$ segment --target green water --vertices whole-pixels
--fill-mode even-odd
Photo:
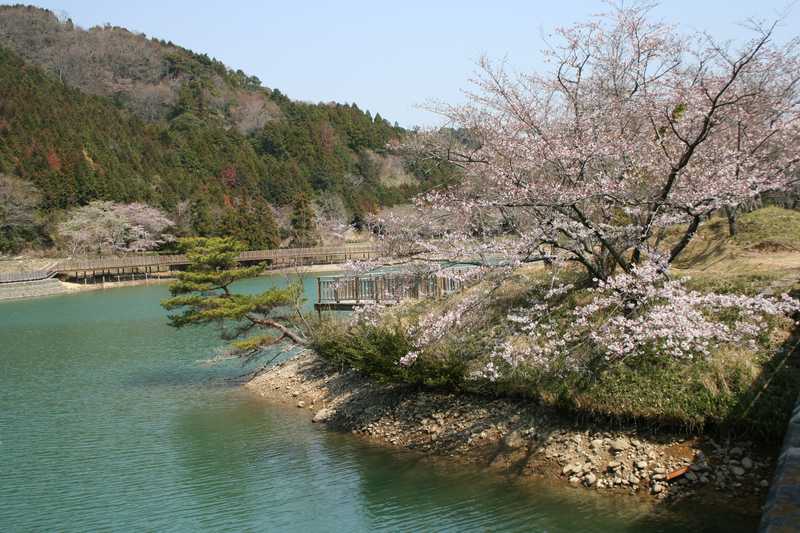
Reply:
[[[0,531],[341,531],[396,530],[411,531],[750,531],[755,527],[753,519],[695,508],[655,510],[628,497],[607,497],[586,491],[500,478],[480,469],[427,460],[419,456],[367,445],[352,436],[331,433],[311,424],[300,410],[275,407],[222,379],[242,371],[235,366],[208,368],[198,363],[221,345],[211,330],[171,330],[157,302],[168,294],[164,286],[126,288],[0,304]],[[272,282],[266,278],[246,284],[252,290]]]

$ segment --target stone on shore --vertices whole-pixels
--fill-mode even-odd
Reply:
[[[334,412],[331,408],[323,408],[316,412],[312,419],[312,422],[317,423],[322,423],[326,422],[333,416]]]
[[[610,441],[610,448],[612,452],[617,453],[626,450],[631,446],[628,440],[624,438],[618,438]]]
[[[508,435],[504,438],[504,445],[510,449],[517,449],[521,448],[525,446],[526,442],[520,431],[515,430]]]

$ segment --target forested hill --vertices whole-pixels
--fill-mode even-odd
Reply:
[[[181,222],[184,233],[222,234],[226,228],[262,224],[268,206],[290,205],[301,195],[338,207],[339,215],[353,220],[379,207],[405,201],[416,192],[448,177],[438,173],[423,172],[386,150],[387,144],[409,133],[351,104],[312,104],[293,101],[278,90],[264,88],[259,79],[231,69],[207,56],[121,28],[107,26],[84,30],[46,10],[24,6],[0,6],[0,174],[19,177],[36,185],[39,210],[44,213],[57,212],[98,199],[126,202],[141,201],[163,209]]]

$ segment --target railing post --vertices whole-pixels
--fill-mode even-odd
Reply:
[[[356,303],[360,303],[360,278],[356,276],[355,281],[355,299]]]

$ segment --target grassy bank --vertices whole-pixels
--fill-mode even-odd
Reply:
[[[477,374],[498,344],[523,345],[531,340],[508,326],[508,316],[542,298],[547,291],[552,273],[542,268],[523,268],[491,286],[485,281],[445,300],[404,304],[387,311],[376,321],[364,321],[345,327],[336,320],[321,324],[313,347],[326,359],[360,369],[379,381],[408,383],[426,387],[496,396],[521,397],[560,409],[585,420],[597,420],[677,427],[693,432],[735,432],[738,436],[778,442],[783,434],[791,408],[800,392],[800,367],[796,327],[790,319],[770,318],[752,345],[723,344],[704,357],[677,360],[658,352],[613,362],[597,357],[593,345],[576,346],[585,368],[579,370],[558,362],[547,366],[522,365],[492,381]],[[671,272],[675,277],[690,276],[687,286],[701,292],[779,295],[786,292],[800,297],[800,213],[769,207],[740,217],[738,236],[728,238],[726,220],[716,219],[704,225],[679,264]],[[448,328],[448,333],[421,352],[414,364],[404,368],[396,362],[414,349],[415,335],[425,334],[413,325],[449,313],[457,314],[459,319]],[[565,335],[569,322],[566,318],[576,306],[591,303],[596,294],[586,289],[575,289],[558,296],[557,311],[553,319],[555,338]],[[580,282],[578,271],[561,271],[562,282]],[[738,318],[735,313],[720,318],[733,324]],[[468,302],[483,294],[477,305]]]

